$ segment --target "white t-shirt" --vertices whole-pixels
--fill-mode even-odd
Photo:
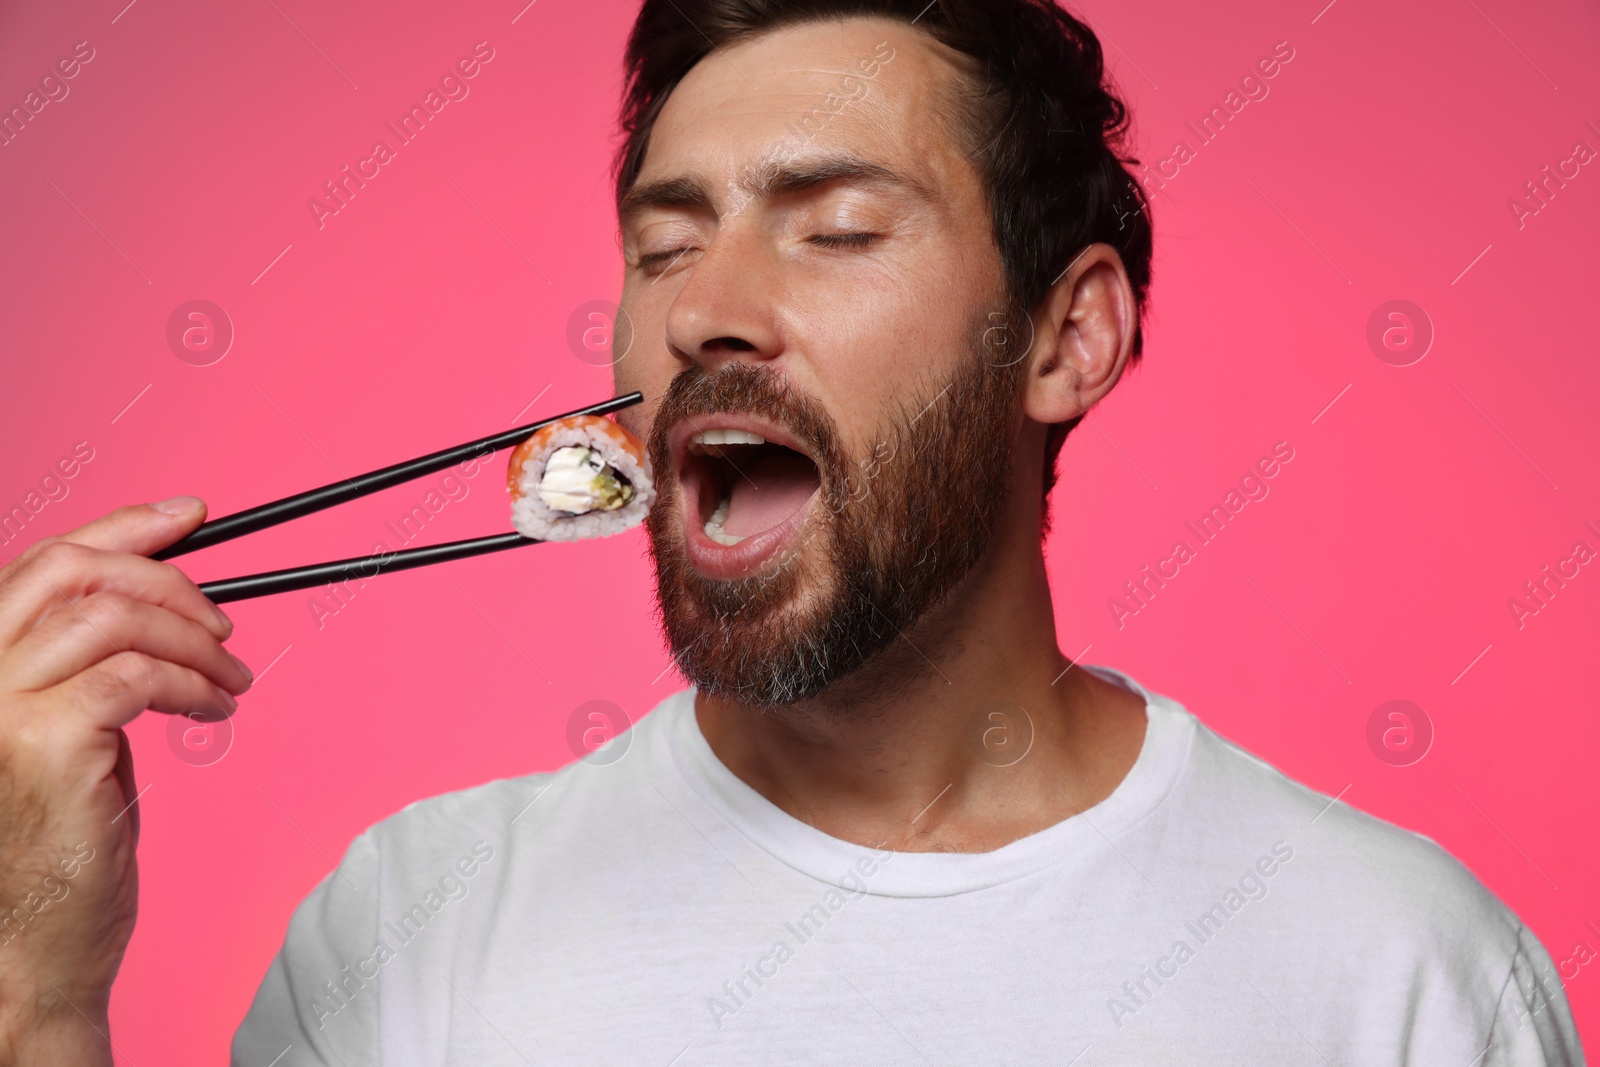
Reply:
[[[366,831],[300,907],[232,1047],[237,1067],[577,1064],[652,1067],[771,1064],[892,1065],[1330,1064],[1486,1067],[1584,1063],[1569,1009],[1546,951],[1516,917],[1452,857],[1431,842],[1309,791],[1210,731],[1178,704],[1107,668],[1089,668],[1145,698],[1149,728],[1133,769],[1110,797],[1088,811],[989,853],[882,853],[831,837],[775,807],[720,763],[697,727],[691,689],[673,695],[591,762],[417,802]]]

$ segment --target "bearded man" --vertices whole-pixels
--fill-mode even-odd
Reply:
[[[241,1067],[522,1063],[711,1064],[1151,1063],[1576,1064],[1583,1056],[1547,953],[1507,908],[1437,845],[1299,786],[1117,670],[1073,663],[1058,651],[1042,546],[1061,441],[1139,355],[1152,242],[1149,210],[1120,153],[1128,115],[1105,81],[1099,44],[1086,26],[1045,0],[645,0],[630,40],[616,196],[627,271],[620,305],[630,334],[615,384],[647,399],[618,418],[646,439],[662,495],[647,521],[663,631],[689,688],[667,698],[600,759],[419,802],[363,833],[298,911],[233,1046]],[[198,501],[119,511],[7,577],[20,590],[31,566],[81,588],[81,569],[125,567],[199,524]],[[226,627],[165,571],[151,588],[190,623],[164,654],[230,692],[248,683],[220,650]],[[102,1005],[121,948],[112,932],[75,941],[79,1000]],[[106,1050],[57,1019],[18,1038],[110,1063]]]

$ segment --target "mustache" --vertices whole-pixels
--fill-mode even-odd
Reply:
[[[734,361],[712,373],[695,364],[678,373],[669,384],[654,417],[649,434],[648,452],[659,482],[664,477],[676,480],[676,471],[672,469],[668,438],[672,427],[683,420],[725,413],[747,413],[771,420],[792,435],[816,465],[824,481],[848,467],[836,422],[816,399],[793,387],[779,371],[767,366]]]

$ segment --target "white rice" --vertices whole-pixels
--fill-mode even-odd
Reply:
[[[564,426],[549,436],[542,453],[527,458],[523,465],[517,487],[519,495],[512,503],[512,526],[526,537],[544,541],[574,541],[617,534],[642,522],[654,500],[655,491],[648,465],[642,466],[601,431],[579,425]],[[633,486],[634,496],[626,505],[611,511],[594,511],[578,514],[552,509],[540,498],[538,490],[550,455],[563,447],[586,446],[596,451],[606,464],[625,478]]]

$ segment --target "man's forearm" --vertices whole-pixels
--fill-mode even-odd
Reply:
[[[111,1067],[113,1062],[109,1037],[109,1026],[104,1006],[75,1006],[58,997],[55,1004],[0,1002],[0,1067]]]

